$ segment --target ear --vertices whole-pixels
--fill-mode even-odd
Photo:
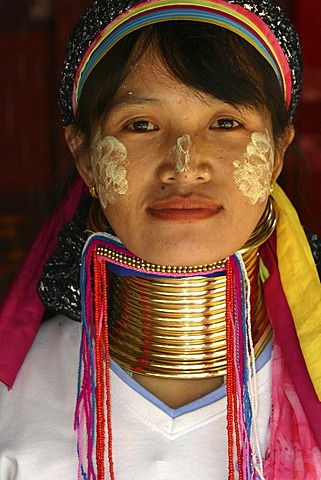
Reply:
[[[287,127],[287,128],[284,134],[280,140],[279,140],[278,144],[275,149],[274,164],[272,176],[272,180],[274,184],[281,173],[283,167],[284,161],[284,156],[287,149],[292,142],[294,138],[295,134],[295,130],[292,124]]]
[[[68,125],[65,130],[65,139],[70,150],[74,158],[76,167],[80,175],[88,187],[94,184],[94,177],[91,164],[89,152],[82,152],[80,155],[79,151],[84,139],[82,135],[77,132],[74,125]]]

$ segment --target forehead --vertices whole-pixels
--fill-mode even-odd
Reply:
[[[128,73],[115,95],[113,106],[123,104],[121,103],[132,104],[159,103],[161,98],[168,101],[174,96],[176,99],[183,98],[187,98],[192,102],[196,101],[208,104],[212,103],[216,97],[201,91],[187,85],[181,80],[175,77],[173,73],[171,72],[155,49],[151,48],[141,56],[130,64]]]
[[[126,108],[131,105],[144,107],[144,105],[165,106],[172,107],[173,104],[201,105],[204,108],[209,110],[224,105],[229,105],[239,112],[246,113],[247,117],[258,114],[270,117],[266,109],[249,106],[230,104],[228,102],[220,100],[214,95],[202,91],[185,84],[182,80],[176,78],[166,65],[160,56],[154,48],[150,48],[144,54],[130,64],[128,73],[124,80],[118,89],[112,103],[111,111],[115,111],[116,108]]]

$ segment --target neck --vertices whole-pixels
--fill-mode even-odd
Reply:
[[[206,395],[211,393],[224,384],[225,376],[196,379],[165,378],[133,373],[133,378],[148,391],[169,407],[175,409],[179,408],[203,397]]]

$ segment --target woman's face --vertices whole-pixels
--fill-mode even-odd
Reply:
[[[132,69],[126,80],[118,92],[112,109],[95,133],[88,156],[81,159],[78,168],[88,185],[95,183],[103,210],[109,223],[125,246],[136,255],[150,262],[171,265],[189,265],[209,263],[222,259],[241,248],[249,238],[265,208],[271,181],[275,181],[282,167],[283,155],[275,150],[270,119],[268,115],[254,109],[237,108],[189,88],[171,76],[159,60],[146,55]]]

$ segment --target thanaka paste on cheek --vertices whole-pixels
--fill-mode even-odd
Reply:
[[[247,146],[246,151],[241,159],[233,162],[235,169],[234,174],[235,182],[245,197],[247,197],[252,205],[256,204],[259,201],[263,202],[267,199],[269,192],[274,162],[274,152],[267,128],[265,134],[261,132],[254,132],[251,136],[251,140]]]
[[[175,168],[178,173],[181,173],[189,171],[190,154],[191,140],[190,135],[186,134],[182,135],[184,136],[178,138],[177,141],[176,147],[174,147],[174,148],[176,152],[176,164]]]
[[[127,153],[126,147],[116,138],[112,136],[102,136],[101,128],[98,128],[90,150],[90,157],[99,199],[105,209],[108,203],[113,204],[116,200],[116,195],[126,195],[128,188],[128,183],[126,177]]]

